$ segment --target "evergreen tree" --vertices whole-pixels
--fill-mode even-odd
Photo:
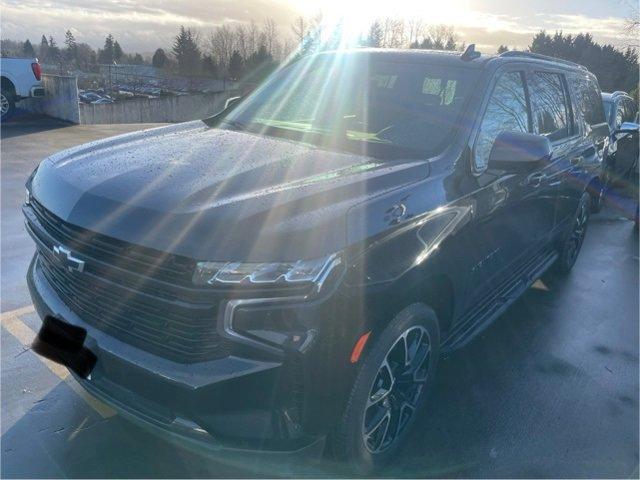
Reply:
[[[268,76],[277,67],[277,63],[274,60],[271,54],[269,54],[265,45],[261,45],[258,50],[249,56],[244,65],[244,79],[249,82],[259,82]]]
[[[113,45],[113,60],[119,63],[123,56],[123,51],[118,42],[116,40]]]
[[[368,47],[373,47],[377,48],[382,47],[383,41],[383,37],[384,37],[381,25],[378,21],[374,21],[370,27],[369,32],[366,43]]]
[[[67,60],[75,62],[77,58],[77,44],[75,38],[73,34],[70,30],[67,30],[65,34],[65,40],[64,42],[66,46],[65,56]]]
[[[75,49],[77,45],[75,38],[73,34],[70,30],[67,30],[65,34],[65,39],[64,43],[68,49]]]
[[[44,62],[48,57],[48,48],[49,46],[48,41],[45,35],[42,35],[39,51],[39,59]]]
[[[103,49],[99,51],[98,58],[98,63],[108,64],[112,64],[114,60],[114,42],[113,37],[110,33],[105,39],[105,43]]]
[[[530,52],[538,53],[575,62],[584,65],[590,71],[595,74],[603,91],[610,91],[621,90],[630,91],[637,87],[639,78],[638,61],[637,53],[633,50],[622,51],[611,45],[602,45],[594,41],[591,34],[565,35],[561,32],[557,32],[553,35],[549,35],[544,31],[540,31],[533,39],[529,48]]]
[[[509,50],[508,46],[504,45],[501,44],[498,48],[497,53],[499,54],[504,53],[508,51],[510,51]]]
[[[47,54],[48,60],[55,63],[59,61],[60,59],[60,50],[57,45],[57,44],[52,36],[49,36]]]
[[[167,61],[167,57],[165,52],[162,48],[158,48],[155,52],[152,58],[152,65],[157,68],[161,69],[164,68]]]
[[[189,28],[185,29],[182,25],[178,34],[175,38],[172,48],[172,52],[178,63],[178,68],[180,73],[188,75],[197,73],[199,69],[201,61],[201,52],[197,44],[194,32]]]
[[[453,36],[449,36],[446,41],[445,45],[444,46],[444,50],[450,51],[454,51],[457,50],[457,47],[455,39]]]
[[[202,72],[209,76],[213,77],[217,77],[218,71],[218,67],[215,61],[211,55],[204,55],[202,58]]]
[[[24,56],[27,57],[36,57],[36,53],[34,48],[29,39],[27,39],[24,43],[22,47],[22,51]]]

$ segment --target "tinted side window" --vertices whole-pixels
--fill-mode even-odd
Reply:
[[[532,102],[535,107],[535,123],[539,134],[546,135],[551,141],[555,141],[568,137],[570,133],[569,113],[561,74],[546,72],[534,72],[531,77],[530,88]]]
[[[633,122],[634,120],[636,115],[636,111],[635,104],[631,99],[627,98],[624,99],[625,105],[625,116],[624,121],[627,122]]]
[[[616,113],[616,119],[615,124],[616,128],[620,128],[621,125],[624,121],[625,115],[625,111],[624,104],[621,99],[617,102]]]
[[[590,77],[587,81],[587,88],[584,94],[586,106],[585,119],[589,125],[598,125],[606,122],[601,93],[596,80]]]
[[[571,75],[571,81],[577,102],[577,109],[585,123],[591,126],[598,125],[606,122],[603,103],[600,91],[596,80],[580,74]]]
[[[475,147],[475,166],[478,171],[485,170],[490,152],[496,138],[501,132],[508,131],[525,132],[529,131],[529,124],[527,102],[524,88],[523,75],[519,72],[509,72],[501,75],[496,83],[483,118]]]

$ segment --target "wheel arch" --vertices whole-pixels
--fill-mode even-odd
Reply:
[[[0,78],[0,86],[3,91],[7,91],[11,92],[14,96],[16,95],[16,91],[15,86],[13,82],[10,78],[3,74]]]
[[[369,312],[374,313],[370,326],[375,330],[382,330],[401,311],[409,305],[417,303],[427,306],[434,310],[437,318],[442,339],[447,334],[453,322],[455,307],[455,288],[452,279],[445,273],[433,273],[429,275],[421,268],[407,274],[383,291],[372,296],[376,299],[370,304]]]

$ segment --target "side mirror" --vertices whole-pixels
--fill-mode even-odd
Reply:
[[[235,97],[231,97],[227,99],[224,106],[224,110],[226,110],[235,105],[243,98],[241,96],[237,96]]]
[[[503,170],[510,173],[519,173],[526,172],[534,168],[543,161],[551,158],[552,152],[552,147],[548,138],[541,135],[519,132],[502,132],[497,137],[490,152],[488,164],[488,168]]]
[[[629,134],[638,133],[640,130],[640,126],[638,123],[632,122],[624,122],[620,127],[614,131],[615,136],[616,135],[621,134]]]

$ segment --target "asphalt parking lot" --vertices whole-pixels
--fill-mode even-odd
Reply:
[[[631,222],[619,213],[628,206],[624,199],[613,197],[603,212],[592,217],[587,239],[573,272],[567,277],[549,276],[538,282],[490,328],[466,348],[441,362],[436,393],[431,397],[409,447],[383,475],[393,477],[581,477],[638,478],[639,420],[639,384],[638,237]],[[146,125],[71,126],[39,117],[26,117],[2,127],[1,164],[2,183],[1,424],[1,473],[2,478],[33,477],[129,477],[258,477],[343,476],[345,471],[327,460],[288,459],[220,454],[204,455],[170,443],[127,423],[108,407],[84,393],[63,368],[43,360],[28,349],[40,323],[31,305],[24,277],[34,247],[23,227],[20,208],[24,195],[24,181],[40,159],[65,147],[150,126]]]

